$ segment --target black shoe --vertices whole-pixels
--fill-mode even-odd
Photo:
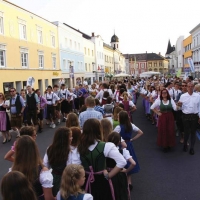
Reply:
[[[188,150],[188,146],[186,145],[184,145],[183,150],[185,152],[189,151]]]
[[[168,152],[168,148],[163,148],[163,152],[166,153]]]
[[[7,140],[7,142],[10,142],[12,138],[12,135],[10,135],[10,139]]]
[[[194,155],[195,153],[193,148],[191,148],[189,152],[191,154],[189,155]]]
[[[43,131],[43,129],[39,129],[38,132],[38,133],[42,133]]]
[[[6,139],[1,143],[3,144],[7,143],[7,139]]]

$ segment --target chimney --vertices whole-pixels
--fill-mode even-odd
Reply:
[[[92,37],[96,37],[94,35],[94,32],[92,32]]]

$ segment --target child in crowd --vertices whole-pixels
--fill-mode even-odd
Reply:
[[[61,185],[60,190],[57,195],[57,200],[93,200],[92,194],[84,193],[81,188],[84,184],[85,180],[85,173],[84,169],[81,165],[71,164],[67,166],[63,172],[62,178],[61,181]]]

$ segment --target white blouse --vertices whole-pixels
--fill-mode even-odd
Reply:
[[[84,200],[93,200],[93,196],[91,194],[85,193],[83,199]],[[60,190],[57,194],[56,199],[59,200],[61,199]]]
[[[131,158],[133,157],[131,156],[129,151],[125,148],[123,148],[123,153],[122,151],[123,156],[126,160],[127,161]]]
[[[68,158],[67,162],[66,160],[66,165],[73,164],[81,164],[80,158],[80,154],[78,152],[77,147],[70,146],[71,150],[69,153]],[[48,156],[46,152],[43,159],[43,162],[44,166],[48,168],[49,169],[51,168],[50,163],[49,165]]]
[[[39,177],[39,180],[43,188],[52,188],[53,186],[53,177],[50,170],[45,171],[41,170]],[[13,171],[11,170],[13,169],[9,168],[9,172]]]
[[[160,98],[157,98],[150,108],[151,109],[152,109],[156,108],[160,106],[161,102]],[[177,107],[173,99],[171,97],[171,102],[172,106],[175,111],[177,110]],[[162,102],[164,105],[168,105],[169,103],[169,99],[166,103],[162,101]]]
[[[138,132],[140,129],[138,127],[131,123],[133,131],[136,132]],[[120,133],[121,129],[120,125],[117,125],[114,130],[115,131],[119,133]]]

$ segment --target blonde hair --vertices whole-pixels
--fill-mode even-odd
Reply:
[[[196,84],[194,88],[194,90],[197,90],[195,91],[200,92],[200,84]]]
[[[126,101],[128,101],[128,93],[127,92],[123,92],[122,97],[123,95],[123,100]]]
[[[124,109],[118,106],[114,108],[113,120],[114,119],[116,121],[118,121],[118,113]]]
[[[77,182],[80,178],[81,174],[81,170],[85,170],[84,169],[82,165],[72,164],[71,164],[66,166],[63,172],[61,180],[60,193],[63,198],[66,199],[71,195],[79,196],[78,195],[79,193],[83,193],[80,187],[77,183]]]
[[[108,135],[112,132],[113,128],[111,123],[108,119],[104,118],[105,119],[102,119],[100,123],[101,123],[103,135],[103,141],[106,142],[107,142]]]

